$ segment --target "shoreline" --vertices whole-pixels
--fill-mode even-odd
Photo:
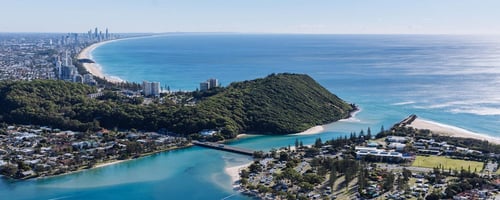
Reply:
[[[108,81],[114,83],[121,83],[125,82],[125,81],[117,77],[106,75],[102,72],[102,67],[97,63],[93,60],[92,53],[94,50],[102,45],[116,41],[123,40],[121,39],[117,39],[115,40],[111,40],[95,43],[88,46],[78,53],[77,58],[78,59],[89,59],[95,62],[93,63],[82,63],[82,66],[91,74],[96,77],[107,80]]]
[[[70,171],[60,174],[45,176],[41,176],[33,177],[25,179],[19,179],[19,180],[40,179],[52,178],[55,177],[68,175],[81,172],[100,168],[114,165],[126,162],[131,161],[149,156],[156,154],[170,151],[175,150],[192,147],[194,145],[190,143],[186,145],[187,146],[168,148],[169,149],[159,150],[142,154],[135,158],[130,158],[122,160],[116,160],[116,159],[104,161],[99,163],[97,163],[92,167],[91,168],[81,167],[79,169],[72,171]]]
[[[228,175],[229,175],[231,179],[231,182],[234,186],[236,183],[236,182],[240,180],[240,176],[239,174],[241,170],[245,169],[252,164],[251,160],[249,163],[239,165],[230,167],[225,167],[224,172]]]
[[[434,133],[446,136],[465,138],[469,138],[482,140],[486,140],[491,143],[500,144],[500,138],[496,138],[488,135],[477,133],[461,128],[450,125],[444,124],[437,122],[419,118],[417,117],[415,120],[405,126],[412,127],[418,129],[428,129]]]
[[[299,133],[291,134],[292,135],[297,136],[308,135],[312,135],[319,134],[325,131],[327,126],[334,123],[341,122],[351,121],[354,122],[359,122],[359,119],[356,118],[356,115],[361,112],[361,108],[357,107],[354,110],[349,113],[349,117],[344,119],[341,119],[337,121],[332,122],[327,124],[319,125],[311,127],[308,129]]]
[[[293,134],[291,134],[295,136],[306,135],[313,135],[321,133],[325,130],[326,123],[325,125],[322,125],[314,126],[304,131],[299,133]],[[334,121],[333,123],[335,123]]]
[[[241,133],[243,134],[239,134],[233,139],[239,139],[244,138],[249,136],[249,134]]]

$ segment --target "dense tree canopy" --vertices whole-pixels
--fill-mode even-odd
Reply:
[[[0,121],[5,121],[11,123],[48,125],[60,128],[78,130],[88,130],[97,129],[102,127],[111,129],[115,128],[126,129],[157,130],[161,128],[183,134],[196,133],[204,129],[210,129],[219,130],[223,138],[231,138],[242,132],[281,134],[300,132],[312,126],[331,122],[347,117],[354,108],[321,86],[307,75],[287,74],[273,74],[265,78],[248,81],[233,83],[228,87],[211,91],[206,95],[195,91],[191,95],[199,100],[195,106],[189,106],[166,104],[155,104],[141,105],[142,99],[128,99],[105,91],[103,98],[96,99],[88,98],[88,94],[97,92],[96,88],[80,84],[58,81],[39,80],[31,81],[0,82]]]

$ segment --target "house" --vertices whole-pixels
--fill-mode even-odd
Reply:
[[[406,143],[408,140],[409,139],[405,137],[395,136],[387,136],[386,141],[391,143],[395,142],[400,143]]]
[[[406,146],[406,144],[404,144],[395,142],[390,144],[389,143],[388,148],[393,149],[395,149],[397,151],[404,151],[404,149]]]
[[[398,152],[392,151],[388,151],[381,149],[372,148],[366,147],[355,147],[356,153],[356,159],[360,159],[366,156],[371,156],[382,160],[391,161],[399,160],[400,161],[408,159],[408,157],[403,156],[403,154]]]
[[[199,132],[201,133],[200,134],[204,136],[211,136],[216,133],[218,132],[214,130],[203,130]]]
[[[440,151],[436,150],[419,149],[418,149],[418,153],[423,154],[438,155],[440,154]]]
[[[369,142],[365,145],[368,147],[375,147],[375,148],[380,146],[380,144],[376,142],[375,142],[371,141],[373,142]]]
[[[34,175],[34,171],[30,170],[28,171],[26,171],[22,172],[22,176],[25,177]]]

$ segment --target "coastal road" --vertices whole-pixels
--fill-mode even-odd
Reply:
[[[377,166],[383,169],[385,169],[389,171],[402,171],[404,167],[405,168],[413,172],[423,172],[425,173],[433,171],[433,169],[431,168],[413,167],[409,166],[410,167],[404,166],[402,166],[394,164],[377,164]]]

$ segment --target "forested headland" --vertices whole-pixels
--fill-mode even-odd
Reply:
[[[222,138],[233,138],[239,133],[247,132],[265,134],[284,134],[300,132],[313,126],[332,122],[349,117],[351,111],[357,108],[353,105],[347,103],[327,90],[307,75],[291,74],[273,74],[264,78],[253,80],[233,83],[226,87],[202,92],[196,91],[183,94],[195,98],[196,104],[189,106],[173,103],[168,100],[147,104],[142,104],[142,98],[125,96],[118,91],[106,90],[102,91],[103,95],[98,98],[91,98],[87,95],[97,92],[97,88],[88,86],[82,84],[50,80],[18,81],[0,81],[0,121],[8,123],[42,125],[57,128],[84,131],[98,130],[102,128],[113,129],[166,130],[184,135],[196,133],[206,129],[219,131],[217,136]]]

